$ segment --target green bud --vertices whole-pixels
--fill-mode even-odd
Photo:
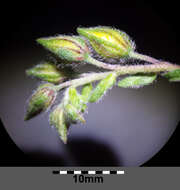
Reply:
[[[173,82],[177,82],[180,81],[180,69],[177,69],[170,71],[162,75],[169,79],[169,81]]]
[[[41,38],[37,39],[37,42],[56,55],[63,60],[66,60],[72,62],[77,62],[84,61],[87,54],[88,52],[89,54],[89,50],[84,40],[81,38],[77,36],[68,36],[58,35],[60,36],[45,38]]]
[[[85,123],[85,120],[79,111],[71,104],[66,104],[64,107],[67,117],[70,121],[71,122],[75,122],[75,123],[79,121],[83,123]]]
[[[87,38],[89,41],[91,45],[97,53],[103,57],[108,58],[119,58],[126,57],[130,54],[128,53],[132,51],[135,49],[135,46],[133,42],[131,41],[129,36],[125,33],[119,30],[108,27],[92,27],[90,28],[78,28],[77,31],[79,34]]]
[[[69,100],[69,104],[70,102],[74,107],[80,111],[81,111],[83,105],[85,104],[83,99],[81,95],[77,92],[76,88],[72,87],[70,87],[68,91],[69,98],[68,96]]]
[[[95,102],[99,100],[106,92],[109,89],[115,84],[116,78],[116,73],[112,73],[110,74],[105,78],[98,83],[96,87],[93,91],[89,100],[89,102]]]
[[[156,79],[157,75],[153,74],[155,75],[138,75],[130,76],[126,77],[118,82],[118,85],[119,87],[128,88],[128,87],[135,88],[141,87],[145,85],[149,85],[150,84]]]
[[[24,120],[28,120],[42,112],[48,109],[54,102],[56,98],[56,94],[57,94],[55,90],[51,84],[42,84],[44,85],[40,85],[38,89],[34,92],[29,101],[29,102],[26,115]]]
[[[66,118],[63,108],[60,106],[62,105],[58,106],[57,106],[50,115],[50,125],[56,126],[55,127],[57,130],[59,134],[61,139],[64,143],[65,145],[67,142],[67,136],[68,132],[69,124],[66,119]]]
[[[44,62],[46,63],[39,64],[34,67],[30,69],[26,70],[26,73],[27,75],[36,77],[42,80],[50,82],[56,84],[63,82],[67,77],[64,71],[62,69],[62,71],[58,69],[56,65],[48,62]]]
[[[84,101],[84,102],[88,102],[92,91],[93,87],[91,83],[87,84],[85,84],[82,88],[81,94]]]

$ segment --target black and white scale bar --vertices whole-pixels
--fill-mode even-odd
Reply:
[[[88,174],[92,175],[99,174],[105,175],[114,174],[118,175],[121,174],[125,174],[125,172],[121,170],[103,170],[99,171],[91,170],[81,170],[83,171],[79,170],[54,170],[53,173],[54,174],[66,175],[67,174],[72,174],[77,175],[75,174],[79,175],[84,174]]]

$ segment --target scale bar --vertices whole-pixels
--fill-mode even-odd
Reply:
[[[95,174],[110,175],[112,174],[119,175],[125,174],[126,173],[122,170],[96,170],[98,171],[92,170],[81,170],[83,171],[79,170],[53,170],[52,173],[55,174],[65,175],[70,174],[78,175],[83,174],[95,175]]]

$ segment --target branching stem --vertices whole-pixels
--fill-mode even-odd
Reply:
[[[91,61],[93,60],[94,65],[99,66],[97,67],[105,68],[111,70],[111,71],[100,73],[90,73],[82,74],[79,78],[68,81],[67,81],[56,86],[56,90],[58,91],[66,87],[71,86],[77,87],[85,84],[103,79],[108,75],[113,72],[115,72],[117,76],[129,74],[146,73],[157,73],[169,71],[176,69],[180,69],[180,66],[178,65],[171,64],[166,62],[163,62],[159,64],[156,63],[148,65],[127,65],[123,66],[119,65],[112,65],[101,62],[96,60],[91,57],[89,57],[90,62]]]
[[[56,90],[58,91],[69,86],[73,86],[76,87],[81,86],[88,83],[100,80],[104,78],[109,74],[113,72],[104,72],[102,73],[90,73],[92,74],[87,73],[86,75],[84,74],[82,75],[84,76],[77,79],[75,79],[68,81],[67,81],[61,84],[56,86]]]
[[[172,64],[168,62],[162,62],[148,56],[143,55],[139,54],[139,55],[144,56],[144,60],[145,60],[145,56],[148,61],[146,62],[150,62],[154,64],[146,65],[132,65],[134,66],[126,65],[125,66],[119,65],[114,65],[105,63],[97,60],[90,56],[87,56],[86,61],[86,62],[96,66],[103,69],[115,71],[120,70],[126,72],[127,69],[129,71],[127,72],[132,72],[132,69],[135,70],[134,72],[136,72],[136,69],[140,70],[145,69],[141,72],[147,72],[148,70],[152,70],[151,72],[169,71],[175,69],[180,68],[180,66],[178,65]],[[134,74],[132,73],[127,73],[130,74]]]

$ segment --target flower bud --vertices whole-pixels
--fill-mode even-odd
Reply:
[[[66,119],[63,108],[62,109],[61,105],[60,105],[56,107],[50,115],[50,125],[56,126],[55,127],[57,130],[59,134],[62,141],[66,144],[67,142],[67,136],[69,125]]]
[[[68,92],[69,103],[71,104],[80,112],[82,111],[82,107],[83,109],[85,105],[86,105],[82,96],[77,92],[76,88],[72,87],[69,88],[67,94]]]
[[[40,85],[38,89],[34,92],[29,101],[29,102],[26,115],[25,118],[25,120],[28,120],[35,116],[44,111],[54,103],[56,97],[56,93],[55,89],[54,89],[52,84],[42,84],[44,85]]]
[[[77,31],[79,34],[87,38],[89,41],[91,45],[97,53],[103,57],[108,58],[118,58],[127,57],[129,54],[129,52],[134,50],[135,48],[135,46],[133,42],[132,42],[127,34],[119,30],[108,27],[93,27],[89,28],[78,28]]]
[[[114,73],[109,74],[106,78],[105,78],[99,82],[93,91],[90,97],[89,102],[95,102],[99,100],[106,92],[109,89],[113,86],[116,80],[116,74]]]
[[[36,77],[42,80],[50,82],[56,84],[63,82],[67,78],[66,73],[62,70],[58,69],[56,65],[49,62],[44,62],[46,63],[39,64],[34,67],[30,69],[26,70],[26,73],[27,75]]]
[[[176,82],[180,81],[180,69],[177,69],[170,71],[162,75],[169,79],[170,82]]]
[[[85,123],[85,120],[79,111],[71,104],[67,104],[64,106],[65,112],[69,121],[73,123],[75,123],[79,121],[83,123]]]
[[[69,118],[71,122],[75,122],[76,123],[78,121],[82,121],[80,122],[85,123],[85,121],[82,115],[82,112],[84,112],[86,108],[86,104],[85,104],[83,99],[81,95],[77,92],[76,88],[72,87],[71,87],[67,89],[65,94],[64,103],[64,107],[68,118]]]
[[[63,60],[66,60],[72,62],[77,62],[84,61],[85,58],[89,50],[86,44],[83,39],[77,36],[64,36],[58,35],[60,36],[45,38],[41,38],[37,39],[37,42],[56,55]]]
[[[149,85],[150,84],[156,79],[157,75],[133,75],[135,76],[130,76],[126,77],[118,82],[118,86],[120,87],[127,88],[137,88],[141,87],[145,85]]]

